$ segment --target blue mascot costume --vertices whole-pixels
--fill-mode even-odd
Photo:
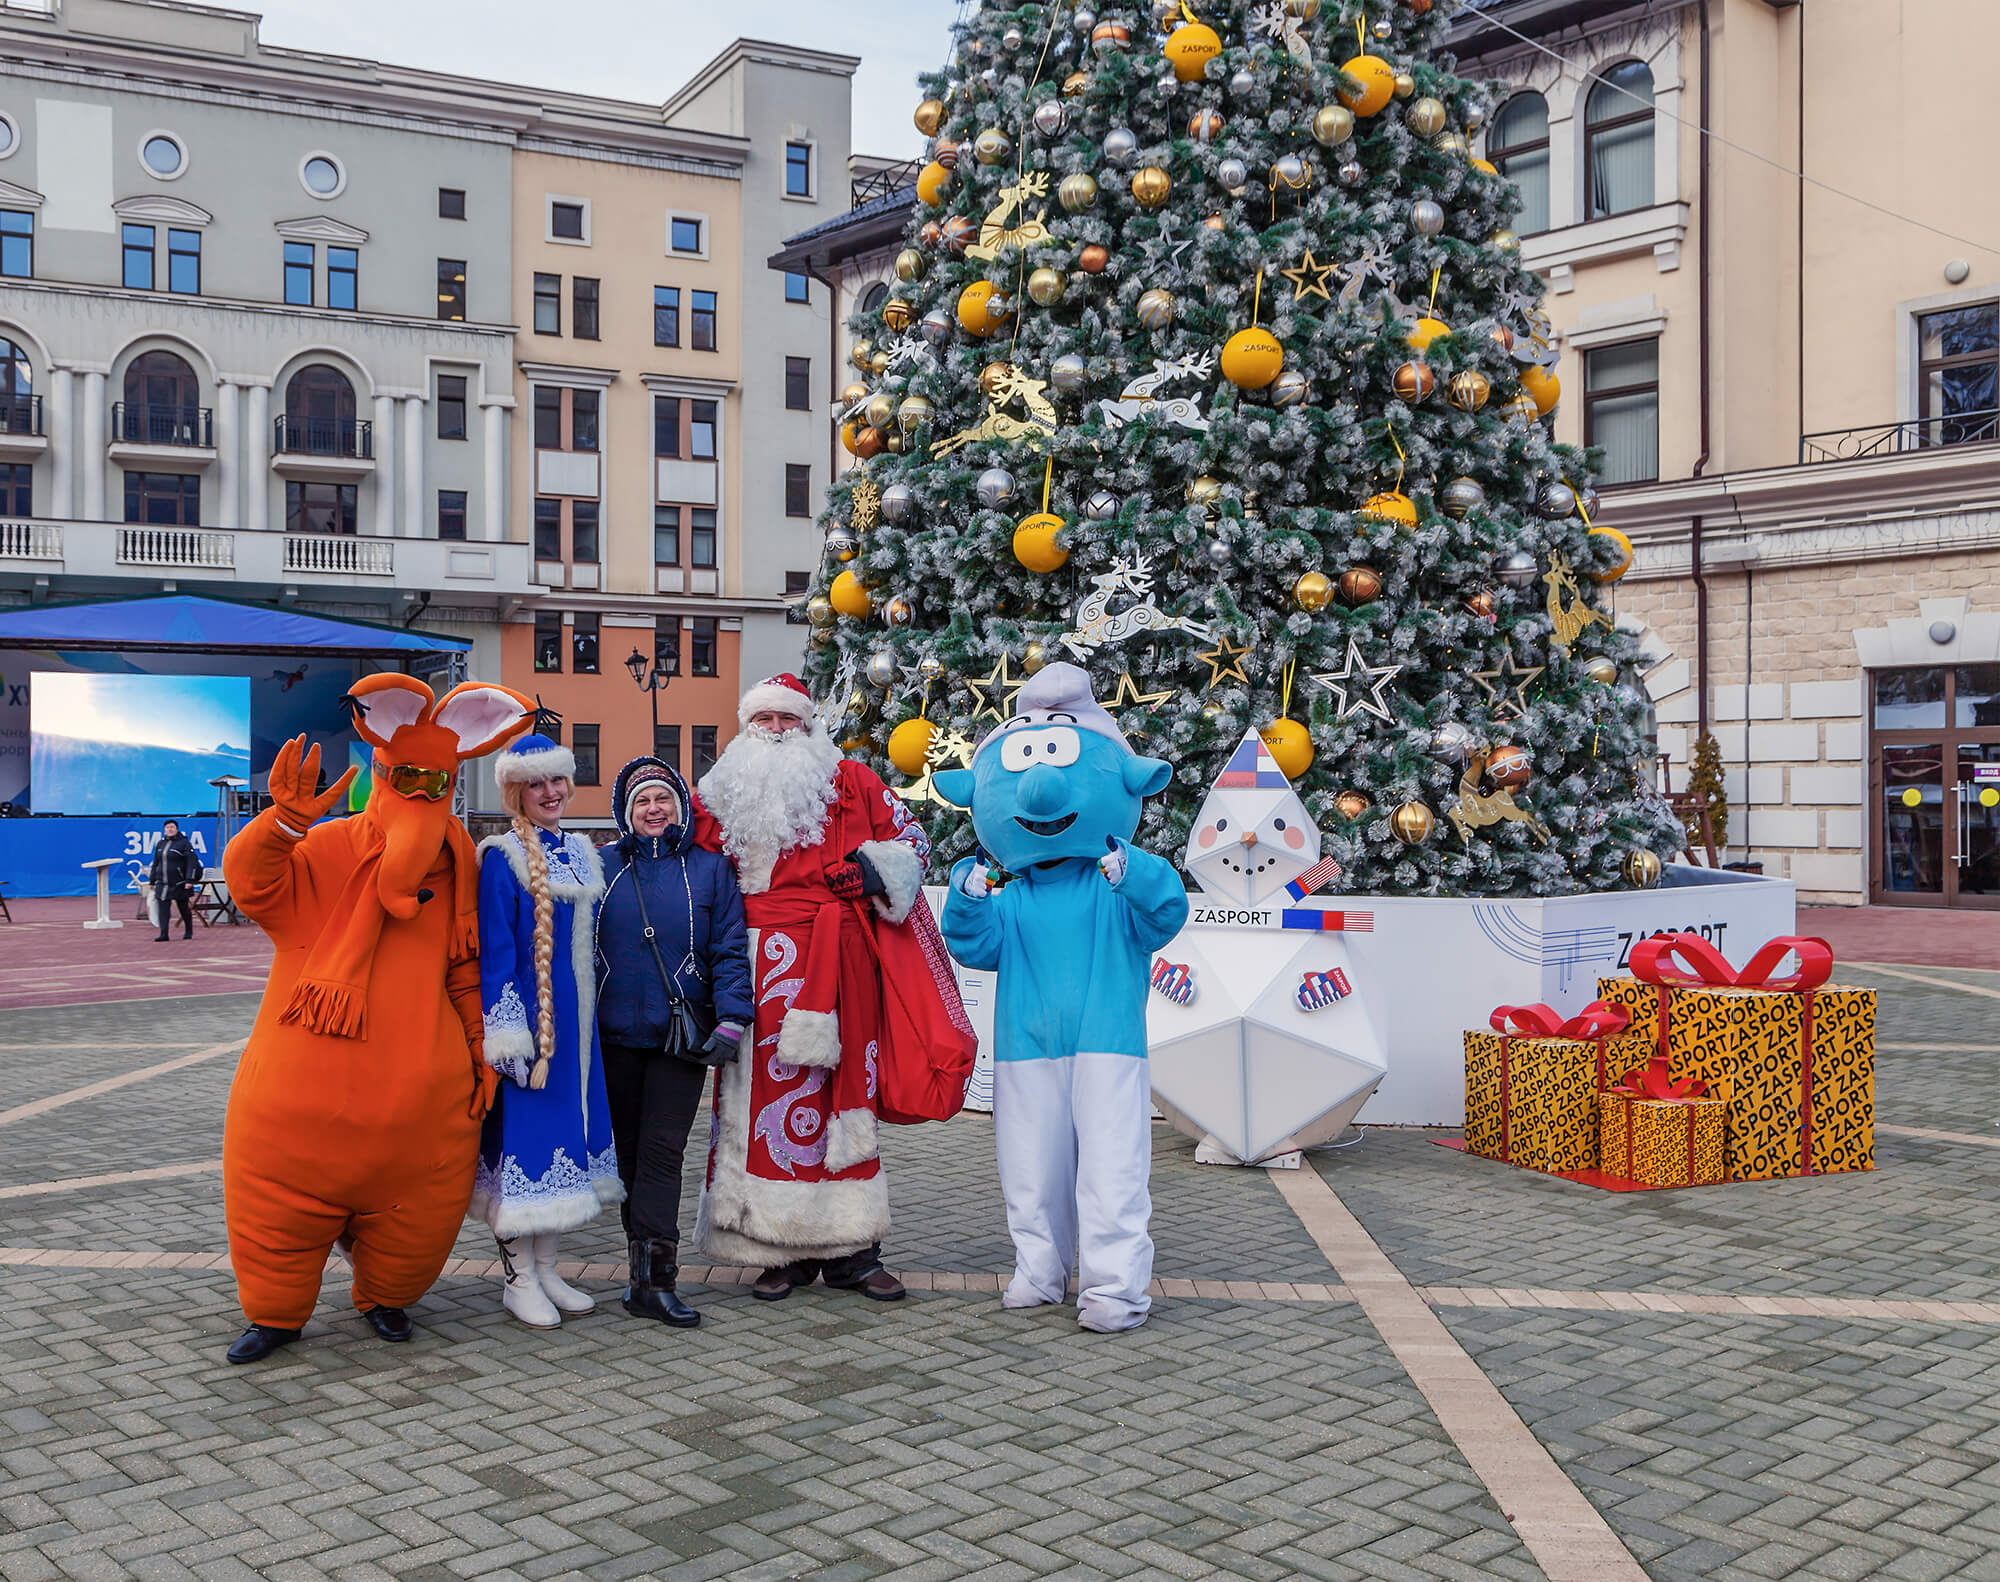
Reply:
[[[1190,908],[1174,865],[1130,846],[1145,796],[1161,791],[1172,777],[1169,763],[1135,755],[1077,666],[1049,664],[1020,689],[1013,717],[982,740],[969,769],[939,773],[934,783],[945,798],[970,809],[983,852],[1018,881],[999,888],[987,863],[968,857],[954,867],[941,927],[951,953],[969,968],[997,971],[994,1110],[999,1169],[1017,1264],[1002,1305],[1019,1308],[1063,1302],[1073,1261],[1080,1267],[1079,1324],[1110,1333],[1142,1325],[1148,1313],[1153,1246],[1149,1233],[1151,1136],[1145,1000],[1152,954],[1180,932]]]

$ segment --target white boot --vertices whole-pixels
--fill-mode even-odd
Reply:
[[[597,1304],[592,1295],[563,1281],[557,1273],[558,1233],[547,1233],[531,1238],[534,1273],[541,1289],[563,1314],[575,1315],[592,1312]]]
[[[508,1314],[529,1327],[540,1329],[560,1328],[561,1315],[541,1287],[533,1266],[530,1239],[502,1240],[495,1238],[502,1259],[503,1305]]]

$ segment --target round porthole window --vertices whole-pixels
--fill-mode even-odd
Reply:
[[[345,171],[331,154],[315,153],[307,156],[300,165],[300,179],[306,190],[315,196],[325,198],[337,197],[345,186]]]
[[[187,162],[186,149],[177,137],[164,132],[152,132],[141,141],[140,152],[141,162],[150,174],[160,179],[173,179],[183,173]]]
[[[20,140],[17,127],[11,116],[0,113],[0,158],[8,157],[18,150]]]

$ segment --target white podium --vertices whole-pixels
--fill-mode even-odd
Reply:
[[[85,929],[114,929],[124,927],[123,922],[110,916],[110,871],[115,867],[123,867],[124,858],[109,858],[81,864],[83,868],[96,870],[96,917],[82,925]]]

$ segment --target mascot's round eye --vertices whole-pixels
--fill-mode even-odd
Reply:
[[[1080,740],[1076,730],[1066,725],[1009,732],[1002,742],[1000,751],[1002,767],[1017,774],[1038,763],[1064,768],[1075,763],[1080,755]]]
[[[1283,818],[1278,818],[1274,820],[1274,828],[1279,831],[1285,830],[1287,826]]]
[[[1214,827],[1218,833],[1226,831],[1228,824],[1226,819],[1219,819]]]

